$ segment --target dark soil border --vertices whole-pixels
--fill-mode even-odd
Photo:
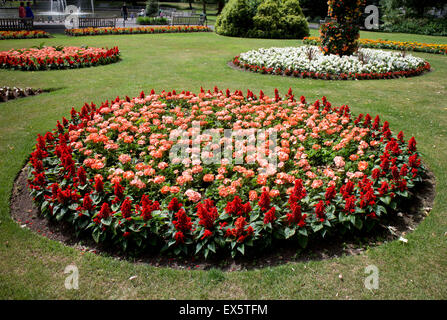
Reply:
[[[302,262],[336,258],[346,255],[357,255],[362,253],[367,249],[395,240],[414,230],[417,226],[430,212],[435,198],[435,177],[432,172],[427,169],[422,181],[412,191],[412,199],[405,202],[405,207],[379,224],[373,234],[338,236],[310,242],[307,248],[303,250],[297,245],[292,245],[288,242],[283,246],[279,245],[268,252],[255,256],[247,256],[234,259],[227,257],[213,257],[207,260],[193,257],[185,258],[173,257],[156,253],[143,253],[137,256],[131,256],[100,244],[96,244],[91,237],[85,236],[77,237],[71,225],[66,222],[56,222],[50,221],[41,216],[39,210],[35,205],[31,196],[28,191],[27,180],[27,174],[28,166],[24,166],[18,174],[14,183],[10,200],[10,210],[13,220],[22,228],[26,228],[39,235],[62,243],[84,252],[91,252],[121,260],[126,260],[137,263],[148,264],[157,267],[168,267],[176,269],[206,269],[217,268],[226,271],[233,271],[255,269],[284,264],[291,262]]]

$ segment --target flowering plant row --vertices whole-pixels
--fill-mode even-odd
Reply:
[[[26,30],[22,30],[20,31],[0,31],[0,40],[11,39],[20,39],[41,38],[49,38],[50,34],[44,31],[38,30],[31,30],[33,31]]]
[[[118,47],[114,47],[110,49],[106,48],[74,47],[56,47],[14,49],[0,52],[0,68],[7,68],[25,71],[76,68],[87,67],[101,65],[117,62],[120,58],[120,53]]]
[[[103,28],[93,28],[71,29],[66,29],[65,32],[67,35],[74,36],[105,35],[128,34],[143,34],[166,33],[195,32],[208,32],[212,31],[209,27],[205,26],[161,26],[157,27],[138,27],[116,28],[109,27]]]
[[[382,79],[406,76],[414,76],[422,73],[427,70],[430,70],[430,64],[421,58],[403,54],[370,49],[359,49],[356,54],[351,56],[325,55],[319,51],[317,47],[313,46],[301,46],[299,47],[291,47],[279,48],[273,47],[267,49],[263,48],[246,52],[241,54],[233,59],[233,63],[238,66],[253,72],[267,73],[272,74],[281,74],[299,77],[307,77],[321,79]]]
[[[273,99],[260,92],[258,97],[249,90],[245,97],[241,91],[223,92],[215,88],[213,92],[201,90],[199,95],[188,92],[141,93],[137,98],[114,99],[98,106],[85,104],[80,111],[71,109],[71,119],[62,118],[55,129],[37,137],[37,142],[30,158],[29,185],[33,198],[44,216],[57,221],[64,220],[72,224],[76,231],[90,234],[95,241],[118,245],[124,248],[151,248],[176,254],[208,255],[214,253],[244,254],[249,250],[261,250],[273,246],[278,239],[296,242],[304,247],[309,240],[331,233],[370,229],[386,214],[393,214],[402,200],[410,197],[410,191],[421,178],[424,171],[414,137],[405,142],[403,131],[396,136],[390,130],[389,123],[367,114],[353,117],[348,106],[333,107],[325,97],[311,104],[302,96],[297,100],[291,90],[282,99],[276,89]],[[277,139],[263,139],[256,147],[248,134],[247,139],[237,140],[248,131],[263,129],[264,134]],[[230,158],[218,158],[223,146],[229,150]],[[179,145],[184,147],[186,157],[180,157],[174,151]],[[268,161],[273,156],[278,162]],[[197,130],[197,124],[206,131]],[[217,161],[208,161],[217,155]]]
[[[413,42],[409,42],[393,41],[385,40],[377,39],[379,40],[367,39],[359,39],[360,47],[366,48],[383,49],[387,49],[405,51],[413,51],[430,53],[441,54],[447,54],[447,44],[440,44]],[[319,46],[321,43],[319,37],[303,37],[303,43],[307,45],[312,45]]]

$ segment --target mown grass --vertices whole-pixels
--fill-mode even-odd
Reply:
[[[0,42],[0,50],[38,45],[43,41],[48,45],[120,46],[123,60],[117,64],[76,70],[29,72],[0,70],[0,85],[59,89],[48,93],[0,104],[0,298],[5,299],[172,299],[351,299],[447,299],[446,273],[447,269],[447,117],[447,56],[415,53],[432,63],[433,72],[415,78],[375,81],[324,81],[255,74],[231,69],[225,64],[241,52],[260,47],[298,45],[298,41],[226,38],[210,33],[197,34],[133,35],[70,38],[62,35],[43,40],[6,40]],[[303,263],[289,263],[285,265],[249,271],[227,272],[218,271],[176,270],[116,260],[91,253],[85,253],[39,236],[21,228],[9,216],[9,200],[14,180],[35,142],[36,135],[53,128],[57,119],[68,115],[72,106],[79,108],[86,102],[92,101],[96,103],[119,96],[135,96],[142,90],[190,90],[196,92],[202,87],[211,89],[216,85],[221,89],[262,91],[271,95],[276,87],[284,95],[291,86],[296,96],[304,95],[312,101],[325,95],[333,105],[348,104],[354,113],[380,114],[382,119],[390,121],[393,131],[404,130],[407,138],[415,136],[424,160],[435,174],[437,181],[434,207],[429,216],[408,237],[408,244],[396,241],[368,250],[363,255]],[[70,264],[76,264],[80,273],[79,290],[65,290],[64,285],[64,268]],[[365,267],[371,264],[377,265],[380,273],[379,289],[371,291],[364,288]],[[447,38],[386,34],[388,39],[394,39],[446,43]],[[386,37],[376,33],[363,33],[362,38]]]

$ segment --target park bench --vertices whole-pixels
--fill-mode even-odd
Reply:
[[[110,27],[116,27],[116,18],[79,18],[79,28],[91,28]]]
[[[32,30],[34,26],[34,19],[32,18],[0,18],[0,30],[5,31],[27,30]]]
[[[183,16],[173,15],[170,20],[170,24],[173,25],[204,25],[206,17],[207,16],[202,15],[194,16]]]

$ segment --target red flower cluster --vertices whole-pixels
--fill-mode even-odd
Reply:
[[[153,239],[176,252],[215,252],[219,249],[244,253],[245,247],[253,245],[261,247],[271,243],[272,236],[283,235],[284,239],[291,237],[312,237],[341,226],[348,227],[357,220],[356,227],[370,223],[391,206],[391,202],[410,196],[407,190],[420,180],[424,169],[413,136],[407,143],[402,132],[394,136],[387,121],[381,125],[378,115],[374,118],[367,114],[352,118],[348,106],[334,107],[325,98],[309,104],[303,96],[297,102],[291,90],[282,98],[277,90],[272,99],[261,91],[258,97],[249,90],[245,98],[240,90],[232,94],[229,90],[223,92],[215,88],[214,93],[203,91],[197,96],[188,92],[165,92],[146,96],[143,91],[138,98],[115,99],[103,103],[97,108],[94,104],[84,105],[80,111],[71,110],[71,120],[64,119],[50,132],[37,136],[36,144],[29,161],[30,171],[29,185],[32,195],[46,217],[67,220],[80,230],[91,231],[96,241],[115,241],[127,248],[128,243],[138,246],[148,246]],[[185,116],[191,109],[204,126],[214,124],[216,118],[230,126],[275,127],[280,129],[280,141],[277,153],[282,164],[268,175],[259,173],[253,165],[185,166],[169,163],[168,154],[173,142],[168,140],[169,128],[186,127],[193,116]]]
[[[77,68],[108,64],[118,61],[120,53],[118,47],[110,48],[112,49],[102,48],[61,47],[45,47],[40,49],[36,48],[32,48],[16,50],[15,49],[0,52],[0,68],[13,69],[27,71],[57,69]]]

